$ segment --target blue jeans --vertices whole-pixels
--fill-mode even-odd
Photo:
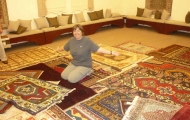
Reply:
[[[88,75],[92,73],[92,68],[90,68],[82,66],[76,66],[71,63],[64,69],[65,70],[61,73],[61,77],[66,80],[67,80],[71,83],[75,83],[81,80]]]

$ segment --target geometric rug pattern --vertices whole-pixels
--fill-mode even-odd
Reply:
[[[144,45],[143,45],[140,43],[128,42],[123,43],[118,45],[116,45],[113,47],[119,48],[124,50],[133,52],[142,54],[146,54],[150,52],[152,52],[158,49],[155,48],[150,46]]]
[[[128,110],[126,112],[122,120],[170,120],[175,113],[181,108],[181,106],[166,104],[168,103],[158,102],[158,101],[146,98],[143,98],[136,96],[132,103],[132,104]]]
[[[8,64],[2,64],[4,63],[0,62],[0,71],[11,71],[9,70],[13,71],[24,68],[25,67],[31,66],[39,63],[43,63],[48,61],[52,61],[51,60],[59,58],[60,56],[64,56],[61,53],[57,52],[51,48],[50,48],[47,46],[40,46],[40,47],[32,49],[26,51],[22,51],[20,52],[14,53],[7,55],[8,59]]]
[[[127,70],[118,75],[113,76],[104,80],[99,82],[100,84],[113,89],[120,90],[122,89],[124,93],[128,94],[128,92],[126,88],[130,88],[133,89],[134,92],[139,91],[143,93],[140,94],[145,94],[142,92],[145,92],[146,94],[144,95],[143,96],[148,97],[152,97],[157,99],[157,100],[172,104],[184,105],[185,104],[190,104],[190,95],[189,97],[190,92],[189,88],[171,84],[173,82],[167,82],[168,80],[162,78],[156,77],[160,75],[160,74],[150,69],[145,68],[140,66],[137,66],[129,70]],[[146,95],[147,94],[148,94],[148,96]]]
[[[111,55],[99,53],[92,53],[92,59],[97,62],[110,66],[117,68],[121,70],[124,68],[129,66],[133,64],[143,60],[147,58],[148,58],[148,56],[143,54],[135,53],[128,51],[122,50],[118,48],[108,46],[104,45],[98,45],[101,47],[111,51],[116,51],[120,53],[120,55],[118,56]]]
[[[12,104],[16,107],[20,109],[28,112],[31,114],[36,114],[43,110],[48,108],[53,105],[57,103],[60,103],[64,98],[66,96],[75,89],[69,89],[53,84],[46,82],[42,80],[29,77],[21,75],[17,75],[19,76],[12,77],[0,83],[0,99],[6,102],[12,102]]]
[[[108,89],[100,94],[84,102],[83,102],[68,110],[66,112],[70,117],[74,117],[76,119],[85,119],[91,119],[112,120],[121,120],[125,112],[123,111],[130,107],[122,103],[124,103],[132,101],[132,99],[126,95],[117,91],[112,89]]]
[[[167,47],[161,49],[157,51],[152,52],[147,55],[152,56],[153,56],[157,59],[166,61],[180,65],[185,66],[190,68],[190,48],[188,47],[183,46],[174,44],[172,45],[171,45]]]

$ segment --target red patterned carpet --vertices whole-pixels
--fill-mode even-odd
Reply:
[[[23,70],[42,70],[44,71],[42,75],[41,74],[40,79],[50,81],[58,81],[60,80],[59,86],[60,85],[64,87],[72,89],[72,88],[76,88],[76,90],[75,90],[67,96],[65,98],[62,102],[57,105],[63,109],[63,110],[70,107],[75,104],[84,100],[96,94],[93,90],[84,86],[79,83],[75,83],[75,84],[70,83],[67,81],[62,79],[59,72],[56,71],[42,63],[39,64],[22,69]]]

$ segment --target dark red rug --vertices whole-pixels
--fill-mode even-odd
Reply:
[[[81,83],[70,83],[67,81],[61,78],[61,76],[59,72],[53,69],[42,63],[39,64],[25,68],[21,69],[24,70],[42,70],[44,71],[42,75],[41,75],[39,79],[52,81],[58,81],[60,80],[59,86],[60,85],[67,88],[76,88],[76,90],[75,90],[68,95],[70,96],[66,96],[64,100],[59,104],[57,105],[64,110],[65,109],[70,107],[75,104],[84,100],[96,94],[93,90],[80,84]]]

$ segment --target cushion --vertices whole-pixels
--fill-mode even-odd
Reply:
[[[160,11],[156,10],[155,13],[155,14],[154,18],[157,19],[161,19],[161,17],[162,13]]]
[[[96,20],[100,19],[99,18],[96,12],[87,12],[87,13],[89,16],[91,21]]]
[[[20,34],[24,32],[25,30],[26,32],[27,27],[21,26],[20,25],[17,31],[17,34]]]
[[[47,21],[45,17],[40,18],[34,19],[34,20],[36,24],[38,29],[47,28],[48,26]]]
[[[18,30],[16,31],[12,31],[8,33],[15,34],[20,34],[24,32],[25,30],[26,32],[27,27],[19,26]]]
[[[21,22],[19,20],[15,21],[10,21],[9,19],[8,32],[17,31],[19,26],[19,22]]]
[[[144,9],[144,11],[142,17],[150,18],[152,14],[153,11],[149,9]]]
[[[57,17],[50,18],[46,17],[47,20],[49,24],[49,27],[58,27],[59,25],[57,18]]]
[[[117,13],[112,13],[112,17],[111,15],[112,18],[117,17],[121,17],[121,14]]]
[[[104,18],[103,13],[103,8],[102,10],[96,11],[95,11],[99,19],[103,19]]]
[[[31,30],[31,21],[33,20],[19,20],[20,22],[20,26],[27,27],[27,30]]]
[[[68,24],[72,24],[72,18],[73,14],[62,14],[62,16],[69,16],[68,23]]]
[[[164,9],[162,13],[161,18],[162,20],[166,20],[170,17],[170,13]]]
[[[190,13],[189,11],[186,15],[185,20],[186,23],[190,23]]]
[[[142,8],[138,8],[137,6],[137,12],[136,16],[142,17],[143,13],[144,13],[144,9]]]
[[[69,16],[64,16],[58,15],[57,19],[60,26],[68,25],[68,22]]]
[[[72,92],[72,89],[68,89],[42,80],[22,75],[16,75],[18,76],[11,77],[5,80],[5,83],[0,85],[0,94],[1,100],[5,101],[10,102],[18,108],[22,110],[34,115],[40,112],[41,111],[46,109],[56,104],[61,102],[64,98],[64,97],[68,95],[68,93]],[[12,88],[8,90],[7,89],[7,88]]]
[[[82,11],[81,13],[75,14],[75,15],[77,22],[85,22],[84,16]]]
[[[110,18],[112,14],[111,13],[111,9],[106,9],[105,18]]]

